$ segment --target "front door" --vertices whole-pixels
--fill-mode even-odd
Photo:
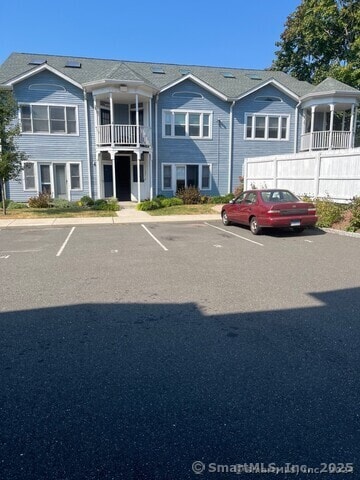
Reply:
[[[116,156],[115,159],[116,188],[116,196],[118,200],[127,201],[131,201],[131,187],[130,160],[130,156]]]
[[[65,199],[67,198],[66,185],[66,176],[65,165],[54,164],[54,170],[55,192],[55,198],[60,198]]]

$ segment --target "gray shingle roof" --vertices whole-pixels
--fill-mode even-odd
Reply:
[[[332,78],[327,78],[315,87],[313,88],[311,93],[316,93],[339,92],[353,92],[359,94],[358,90],[344,83]]]
[[[47,64],[80,84],[108,79],[121,80],[141,80],[159,90],[184,77],[184,71],[187,71],[230,99],[236,98],[253,89],[272,78],[299,97],[308,94],[315,88],[307,82],[302,82],[282,72],[275,71],[216,67],[172,64],[113,60],[74,57],[20,53],[12,53],[0,68],[0,84],[5,83],[18,76],[27,72],[37,67],[29,64],[32,60],[46,59]],[[69,60],[81,63],[81,68],[69,68],[64,66]],[[154,73],[154,67],[162,68],[164,74]],[[234,78],[226,78],[223,73],[231,73]]]

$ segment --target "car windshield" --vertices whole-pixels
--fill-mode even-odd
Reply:
[[[264,202],[268,203],[277,202],[295,202],[299,201],[299,199],[289,191],[285,190],[274,190],[270,191],[265,191],[261,192],[261,196]]]

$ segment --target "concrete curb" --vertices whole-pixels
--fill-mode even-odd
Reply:
[[[327,233],[336,234],[342,236],[347,236],[360,239],[360,233],[343,231],[344,230],[340,230],[329,228],[319,228],[322,230]]]
[[[74,218],[63,218],[29,219],[18,219],[0,220],[0,228],[15,227],[53,226],[78,225],[88,225],[101,224],[106,225],[140,223],[154,223],[177,222],[209,221],[214,220],[220,220],[220,214],[184,215],[152,216],[146,213],[131,209],[131,211],[125,214],[120,211],[118,217]]]

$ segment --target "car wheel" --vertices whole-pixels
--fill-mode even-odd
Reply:
[[[222,221],[225,226],[231,225],[230,224],[231,222],[229,221],[226,211],[223,211],[222,214]]]
[[[294,232],[299,233],[303,232],[305,229],[304,227],[294,227],[293,230]]]
[[[250,229],[252,234],[256,235],[260,234],[261,230],[261,228],[258,224],[257,218],[256,217],[252,217],[250,221]]]

